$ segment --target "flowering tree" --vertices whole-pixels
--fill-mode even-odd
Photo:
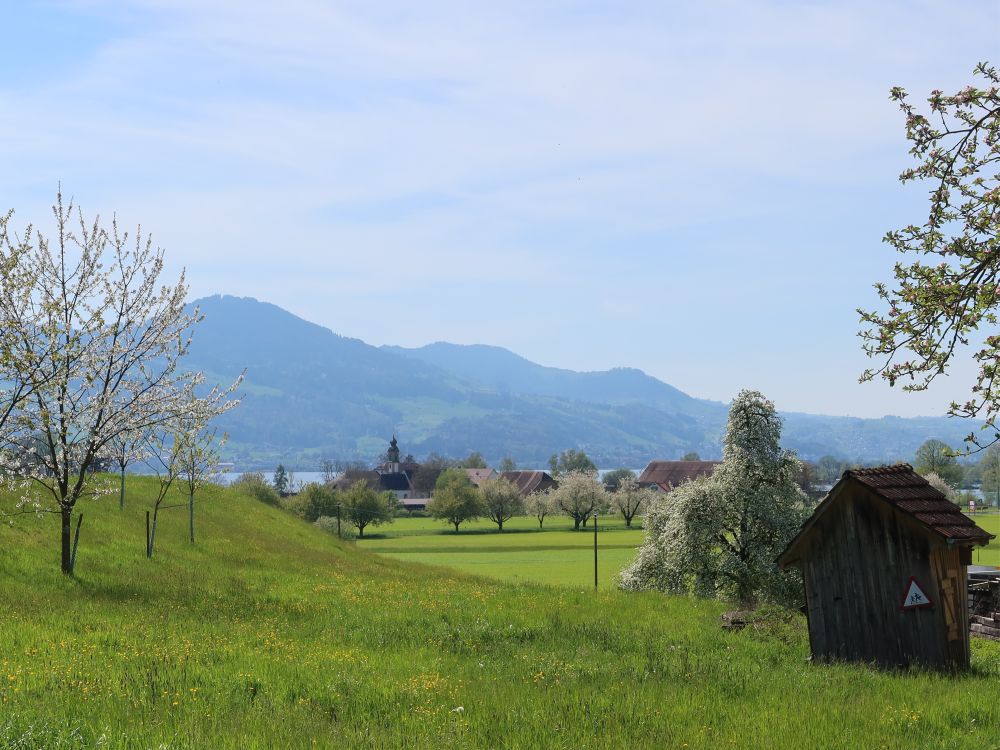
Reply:
[[[176,434],[169,425],[164,424],[149,430],[144,437],[144,463],[158,480],[157,491],[153,498],[152,515],[152,522],[148,532],[146,550],[147,558],[153,558],[158,516],[169,491],[180,474],[181,465],[180,454],[181,443],[176,439]]]
[[[544,519],[549,515],[559,510],[555,508],[552,497],[548,492],[538,491],[530,494],[524,501],[525,507],[525,512],[535,517],[539,524],[539,529],[543,528]]]
[[[561,476],[558,487],[552,492],[552,501],[559,510],[572,518],[574,522],[574,529],[579,529],[582,523],[593,515],[606,507],[607,499],[603,485],[598,481],[596,473],[573,471]]]
[[[44,302],[34,297],[30,263],[32,251],[31,242],[33,231],[30,225],[19,238],[10,228],[13,211],[0,217],[0,452],[24,448],[24,437],[17,434],[12,417],[17,409],[32,395],[34,389],[45,374],[39,369],[37,361],[26,361],[18,356],[22,341],[36,336],[43,323],[45,309]]]
[[[149,235],[123,233],[114,219],[107,229],[97,217],[89,225],[71,203],[65,205],[60,193],[53,209],[55,232],[51,239],[36,231],[29,249],[18,256],[21,305],[9,303],[13,293],[4,283],[0,313],[0,331],[8,327],[18,333],[7,342],[6,360],[13,368],[16,383],[24,383],[31,396],[20,401],[13,413],[15,429],[5,431],[0,449],[6,471],[27,479],[44,493],[41,500],[25,491],[19,509],[60,513],[61,568],[72,574],[70,527],[74,510],[80,498],[113,492],[113,488],[87,479],[91,467],[113,456],[116,439],[144,434],[208,407],[195,393],[204,378],[200,374],[183,372],[178,365],[188,349],[191,328],[202,318],[198,312],[184,309],[187,289],[183,274],[175,284],[164,284],[160,278],[164,267],[163,250],[155,248]],[[31,440],[32,451],[21,449]],[[207,422],[211,414],[199,414]]]
[[[631,524],[634,517],[648,507],[654,502],[656,495],[651,489],[640,487],[634,475],[620,480],[616,490],[608,494],[611,507],[622,514],[626,523],[626,527],[631,528]]]
[[[176,425],[175,438],[177,445],[179,479],[188,498],[189,522],[189,542],[195,544],[194,504],[196,491],[210,480],[218,471],[220,459],[219,451],[229,437],[224,433],[219,435],[216,429],[211,427],[204,422],[204,416],[217,414],[230,408],[237,403],[229,396],[242,379],[242,374],[240,380],[224,391],[215,390],[207,397],[208,407],[197,410],[201,415],[186,416],[179,419]]]
[[[799,462],[794,456],[779,447],[781,423],[773,404],[757,391],[742,391],[732,403],[724,444],[723,462],[712,475],[683,484],[653,504],[645,519],[646,537],[633,563],[620,574],[620,586],[627,590],[655,589],[672,592],[694,592],[700,595],[733,598],[748,606],[758,600],[793,601],[799,590],[793,573],[778,572],[773,562],[801,524],[806,498],[794,481]]]
[[[143,450],[145,443],[145,436],[141,434],[122,433],[110,441],[110,452],[113,457],[114,462],[118,467],[120,475],[119,500],[120,510],[124,510],[125,502],[126,474],[127,467],[133,462],[144,458]]]
[[[892,385],[900,382],[904,391],[924,391],[938,376],[945,374],[956,351],[977,339],[972,357],[979,365],[978,377],[967,402],[949,404],[950,415],[984,418],[985,439],[972,432],[967,438],[971,446],[981,447],[1000,438],[996,423],[1000,408],[1000,336],[995,332],[1000,296],[1000,128],[1000,72],[983,62],[974,71],[983,81],[983,88],[970,86],[950,96],[937,89],[928,98],[929,112],[923,114],[907,101],[905,89],[894,87],[890,98],[898,103],[906,119],[906,138],[912,143],[910,151],[918,163],[900,175],[901,182],[925,181],[931,190],[927,221],[888,232],[884,239],[903,256],[895,266],[894,283],[874,285],[886,307],[881,311],[860,311],[864,352],[883,363],[862,373],[862,382],[879,376]],[[977,332],[984,326],[995,330],[979,340]]]
[[[493,477],[484,481],[480,488],[483,503],[487,517],[498,525],[498,531],[502,533],[504,523],[516,515],[523,513],[524,509],[523,499],[516,486],[511,482],[501,477]]]

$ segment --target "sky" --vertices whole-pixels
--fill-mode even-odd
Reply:
[[[170,274],[186,269],[193,298],[220,293],[263,299],[340,333],[376,344],[420,345],[437,341],[501,345],[539,363],[580,370],[635,366],[695,396],[728,402],[742,387],[763,390],[782,410],[863,416],[940,414],[972,384],[968,355],[929,393],[910,394],[857,380],[869,363],[861,352],[856,308],[877,305],[872,284],[890,279],[895,255],[881,240],[887,230],[926,219],[926,189],[896,180],[910,162],[902,117],[887,92],[900,84],[922,101],[932,89],[957,90],[972,82],[976,62],[996,59],[1000,5],[971,2],[424,2],[420,3],[227,0],[30,0],[5,6],[0,63],[0,210],[16,209],[15,224],[46,223],[58,183],[84,210],[144,228],[165,250]]]

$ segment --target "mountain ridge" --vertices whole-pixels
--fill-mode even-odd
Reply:
[[[194,301],[206,318],[195,331],[187,363],[218,383],[230,382],[246,367],[243,404],[220,418],[219,426],[230,434],[226,457],[244,467],[267,467],[281,461],[299,468],[318,465],[322,459],[374,459],[395,433],[405,453],[462,456],[476,449],[493,463],[508,455],[521,463],[542,465],[550,454],[569,448],[584,449],[603,466],[639,466],[654,458],[676,458],[691,450],[706,458],[719,457],[728,405],[696,398],[638,369],[626,367],[584,373],[539,365],[502,347],[438,342],[423,347],[373,346],[303,319],[271,303],[244,297],[216,295]],[[923,440],[934,436],[956,445],[974,426],[940,417],[870,419],[784,412],[783,443],[807,459],[827,454],[851,460],[908,460]]]

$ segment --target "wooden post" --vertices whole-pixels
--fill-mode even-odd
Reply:
[[[594,578],[595,592],[598,588],[598,535],[597,537],[598,529],[598,514],[596,510],[593,515],[594,525],[593,529],[594,531]]]
[[[70,563],[70,574],[73,575],[75,570],[75,564],[80,532],[80,527],[82,523],[83,514],[81,512],[78,517],[78,521],[75,533],[71,556]]]
[[[146,552],[147,558],[151,558],[150,539],[150,513],[147,509],[146,514]]]

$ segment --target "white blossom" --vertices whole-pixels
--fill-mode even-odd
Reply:
[[[656,589],[662,591],[734,598],[747,605],[759,599],[785,601],[794,599],[800,590],[794,573],[779,573],[774,561],[801,523],[806,498],[794,481],[798,460],[779,446],[781,423],[773,404],[756,391],[742,391],[732,403],[724,445],[724,462],[708,477],[702,477],[678,487],[652,504],[645,518],[646,537],[633,563],[620,574],[619,585],[626,590]]]
[[[39,492],[50,499],[36,508],[62,514],[62,569],[71,573],[69,527],[73,509],[82,497],[114,493],[113,482],[93,482],[87,473],[106,460],[137,451],[137,439],[189,417],[207,422],[224,405],[198,396],[205,376],[179,368],[201,313],[186,308],[187,285],[183,273],[175,284],[162,284],[163,254],[139,228],[134,235],[121,231],[115,219],[106,229],[98,217],[88,224],[71,202],[66,206],[60,193],[53,211],[56,228],[51,240],[39,231],[13,239],[6,220],[0,228],[1,261],[14,269],[0,281],[0,330],[5,331],[1,358],[8,378],[0,377],[29,395],[16,401],[0,431],[0,471],[31,481],[37,493],[24,493],[22,505]]]

